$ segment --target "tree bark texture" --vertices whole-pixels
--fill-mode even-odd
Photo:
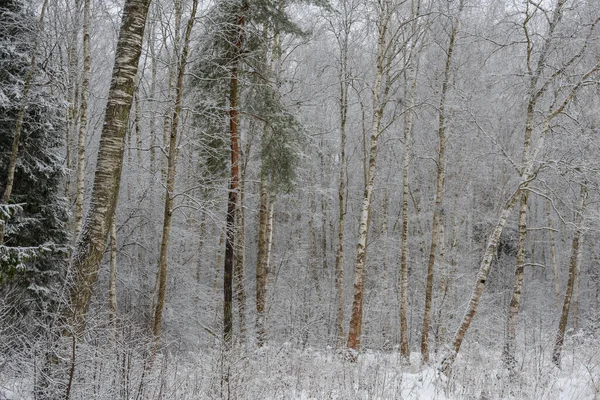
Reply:
[[[111,222],[114,217],[119,189],[124,152],[125,136],[129,119],[135,80],[137,73],[146,19],[150,0],[127,0],[125,4],[120,32],[116,50],[115,61],[98,153],[98,157],[91,198],[90,209],[84,221],[82,231],[73,255],[72,263],[75,277],[70,290],[70,301],[71,307],[68,313],[68,318],[77,335],[83,333],[89,302],[97,279],[99,266],[106,244]]]
[[[269,207],[268,202],[267,183],[264,174],[262,174],[260,184],[260,196],[258,232],[258,248],[256,272],[256,320],[257,342],[258,346],[263,347],[265,340],[265,335],[264,316],[266,300],[266,296],[267,278],[268,274],[266,261],[267,253],[268,213]]]
[[[84,0],[83,21],[83,67],[81,87],[80,118],[80,122],[78,134],[77,149],[78,158],[77,165],[76,197],[75,204],[75,232],[74,236],[76,240],[81,232],[83,221],[83,208],[85,189],[85,169],[86,165],[85,150],[85,143],[87,134],[88,112],[88,96],[91,68],[90,39],[89,29],[90,21],[90,0]]]
[[[241,53],[243,43],[245,19],[244,13],[248,6],[244,3],[237,18],[237,36],[233,44],[235,48],[236,57],[231,72],[229,100],[229,127],[231,160],[230,183],[227,206],[225,251],[224,274],[223,333],[223,338],[226,346],[230,346],[233,332],[233,278],[236,214],[239,179],[239,140],[238,125],[239,121],[238,98],[238,83],[239,61],[236,56]]]
[[[110,259],[109,282],[109,288],[108,292],[109,296],[109,324],[116,332],[117,310],[116,283],[117,277],[117,236],[115,220],[113,219],[110,230]]]
[[[391,12],[388,8],[387,2],[383,7],[382,14],[378,23],[378,36],[376,70],[373,92],[373,114],[370,135],[367,172],[360,215],[356,259],[354,273],[353,298],[352,313],[349,328],[347,347],[354,350],[359,350],[362,326],[365,265],[366,260],[367,240],[376,169],[377,149],[378,139],[381,133],[381,124],[389,90],[389,80],[386,80],[384,89],[382,94],[382,87],[386,66],[386,41],[387,31],[391,16]]]
[[[552,360],[557,367],[560,367],[561,356],[571,303],[574,287],[577,269],[579,250],[583,227],[585,201],[587,197],[587,187],[583,183],[580,192],[578,209],[575,223],[576,229],[573,236],[571,254],[569,265],[569,276],[566,289],[561,316],[554,345]]]
[[[545,206],[546,214],[548,222],[548,230],[550,245],[550,249],[552,264],[554,289],[556,297],[557,307],[560,311],[560,297],[561,292],[560,291],[559,272],[557,259],[556,248],[555,234],[552,223],[551,210],[551,201],[547,198],[545,202]]]
[[[404,123],[403,180],[403,191],[401,208],[402,224],[400,250],[401,251],[400,258],[400,352],[401,356],[405,361],[409,360],[410,354],[407,312],[409,307],[408,296],[409,287],[408,266],[408,231],[409,225],[408,206],[410,195],[410,190],[409,186],[410,178],[410,144],[412,136],[413,122],[414,113],[412,111],[415,105],[416,91],[416,80],[417,70],[416,61],[411,61],[409,65],[409,96],[408,109],[405,114]],[[416,56],[413,51],[411,57]]]
[[[513,372],[516,366],[516,359],[514,355],[514,351],[516,344],[516,333],[517,323],[523,285],[523,281],[525,265],[525,248],[527,233],[527,224],[528,192],[523,192],[520,197],[518,232],[516,255],[516,265],[514,279],[513,291],[509,306],[507,321],[507,336],[504,351],[504,361],[509,370]]]
[[[439,230],[438,225],[445,223],[442,220],[443,206],[443,199],[446,169],[446,158],[445,154],[446,144],[446,128],[445,124],[446,116],[446,98],[450,81],[453,54],[457,35],[459,28],[460,18],[464,5],[464,0],[460,0],[457,18],[453,25],[450,37],[444,71],[444,78],[440,96],[438,130],[438,147],[437,174],[435,202],[432,225],[430,248],[427,269],[427,275],[425,299],[425,306],[421,339],[421,350],[422,362],[427,363],[429,360],[429,333],[431,317],[431,309],[433,294],[434,272],[435,260]]]

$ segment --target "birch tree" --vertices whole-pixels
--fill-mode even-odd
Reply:
[[[354,295],[347,343],[347,347],[354,350],[359,350],[362,324],[365,266],[366,261],[367,241],[376,169],[378,139],[382,133],[382,122],[385,110],[388,103],[392,81],[390,77],[392,73],[391,66],[397,54],[395,54],[396,47],[391,44],[396,39],[391,25],[394,12],[394,4],[389,1],[384,1],[378,4],[377,39],[374,83],[372,87],[372,103],[373,111],[369,135],[367,175],[366,177],[359,221],[358,239],[354,272]]]
[[[170,126],[168,162],[162,237],[161,242],[158,266],[157,281],[158,294],[156,304],[153,312],[152,329],[152,333],[157,343],[160,339],[162,328],[162,315],[166,293],[166,284],[168,260],[167,261],[172,212],[173,214],[173,201],[175,194],[176,165],[177,159],[177,150],[179,134],[179,126],[183,104],[183,87],[192,30],[194,25],[198,4],[198,0],[193,0],[191,13],[187,23],[184,35],[184,39],[178,66],[177,80],[175,88],[175,102]]]
[[[106,246],[108,233],[115,211],[120,183],[120,178],[124,153],[125,137],[133,95],[135,78],[137,73],[146,19],[150,0],[126,0],[116,52],[111,84],[101,138],[89,212],[84,219],[82,231],[72,258],[74,277],[70,290],[70,306],[67,310],[67,316],[75,335],[80,336],[85,328],[86,315],[97,278],[102,254]]]
[[[444,69],[443,79],[438,110],[438,149],[437,170],[436,189],[429,256],[427,268],[427,277],[425,299],[425,307],[421,340],[421,351],[422,361],[426,364],[429,360],[429,333],[431,316],[432,296],[433,289],[435,260],[440,230],[439,226],[444,225],[443,216],[443,200],[446,170],[446,98],[449,87],[452,67],[452,57],[455,49],[456,37],[459,29],[460,17],[466,1],[462,0],[459,3],[456,19],[453,23],[448,46]]]
[[[580,254],[580,248],[582,237],[585,205],[588,194],[588,189],[584,183],[581,186],[577,210],[576,211],[575,230],[572,241],[571,257],[569,263],[569,275],[561,315],[554,345],[552,359],[554,364],[560,368],[562,349],[574,290],[575,282],[577,275],[577,270]]]

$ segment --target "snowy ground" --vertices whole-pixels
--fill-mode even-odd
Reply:
[[[435,399],[441,400],[460,399],[521,399],[600,400],[600,349],[592,341],[588,340],[566,348],[561,369],[554,367],[547,356],[546,351],[524,357],[517,378],[510,378],[501,365],[499,355],[473,345],[458,358],[449,377],[439,373],[434,366],[425,368],[421,367],[417,354],[413,354],[410,365],[403,365],[397,353],[362,352],[356,362],[350,362],[341,354],[333,350],[294,349],[288,344],[245,353],[234,354],[228,364],[219,351],[158,358],[141,382],[142,360],[133,356],[126,359],[128,367],[124,374],[123,359],[115,360],[108,356],[88,358],[79,365],[80,376],[76,380],[73,398],[78,399],[289,399],[307,400],[312,399],[408,399],[412,400]],[[0,399],[33,399],[31,392],[32,378],[21,372],[21,377],[9,376],[10,369],[5,367],[0,372]],[[228,370],[229,380],[222,379]]]

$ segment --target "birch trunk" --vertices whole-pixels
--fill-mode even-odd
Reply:
[[[515,275],[512,294],[507,317],[507,335],[503,353],[504,362],[511,373],[514,373],[515,363],[514,349],[516,342],[516,332],[519,308],[520,308],[524,271],[527,228],[528,193],[523,191],[520,198],[519,219]],[[535,71],[531,71],[530,62],[533,50],[533,46],[529,38],[527,20],[524,24],[527,40],[527,51],[528,69],[531,74],[530,85],[530,98],[527,106],[522,159],[522,172],[529,159],[529,155],[535,119],[535,112],[538,98],[545,92],[544,88],[537,90],[538,80],[545,67],[544,62],[553,40],[553,33],[561,17],[563,0],[558,0],[553,13],[553,18],[549,26],[549,31],[544,43]],[[526,19],[530,16],[528,9]]]
[[[514,372],[516,364],[516,360],[514,356],[514,350],[516,343],[516,331],[518,314],[521,300],[525,262],[525,248],[527,232],[527,220],[528,198],[528,192],[523,192],[520,197],[518,233],[516,256],[516,265],[513,291],[509,307],[507,322],[507,337],[504,352],[504,360],[509,370]]]
[[[579,328],[579,298],[580,276],[581,268],[583,253],[583,247],[585,236],[582,232],[579,242],[577,260],[574,285],[573,292],[573,310],[572,323],[573,331],[577,332]]]
[[[268,202],[267,185],[265,176],[261,173],[260,190],[259,220],[258,229],[258,248],[256,272],[256,321],[257,341],[258,347],[263,347],[265,340],[264,312],[265,310],[267,278],[268,274],[266,260],[267,252],[268,215],[269,206]]]
[[[551,201],[547,198],[545,203],[545,207],[548,225],[548,229],[550,245],[550,250],[552,263],[553,273],[553,279],[555,294],[556,296],[557,308],[560,309],[560,290],[559,273],[557,260],[555,236],[553,227],[552,223],[551,210]]]
[[[204,211],[202,211],[201,221],[200,225],[199,234],[198,255],[196,270],[196,279],[197,283],[201,282],[203,258],[203,252],[205,243],[206,231],[206,223],[207,213]]]
[[[115,219],[113,219],[110,230],[110,260],[109,283],[109,324],[116,333],[117,309],[116,287],[117,271],[117,240]]]
[[[582,183],[576,219],[575,223],[576,227],[573,238],[571,256],[569,266],[569,276],[560,319],[553,352],[553,361],[556,366],[560,368],[561,355],[562,349],[570,308],[576,274],[581,236],[582,232],[583,217],[585,205],[585,201],[587,197],[587,187]]]
[[[354,350],[359,350],[361,337],[362,323],[365,266],[367,246],[367,240],[376,167],[378,137],[381,133],[381,123],[387,100],[387,94],[389,90],[389,80],[385,80],[385,86],[382,94],[382,85],[386,72],[386,63],[387,31],[391,16],[388,3],[384,3],[378,26],[378,35],[376,73],[373,89],[373,115],[371,125],[368,158],[368,164],[360,216],[356,260],[354,272],[354,295],[348,336],[347,347]]]
[[[77,336],[81,335],[85,327],[86,315],[94,286],[97,280],[99,266],[106,243],[111,222],[114,217],[120,183],[120,178],[123,160],[125,139],[132,101],[135,78],[137,74],[145,24],[150,0],[126,0],[124,8],[121,27],[115,55],[115,62],[98,153],[98,157],[92,192],[90,209],[83,223],[82,231],[73,255],[72,264],[75,276],[70,291],[70,307],[67,312],[68,318]]]
[[[434,271],[439,226],[442,212],[442,208],[446,170],[445,147],[446,149],[445,118],[446,98],[449,86],[452,62],[452,58],[459,26],[460,18],[464,5],[464,0],[460,0],[457,19],[453,27],[450,37],[444,71],[444,78],[441,91],[439,109],[438,132],[438,142],[439,140],[437,167],[437,175],[435,203],[432,225],[430,248],[427,269],[427,277],[425,299],[425,306],[421,339],[421,354],[423,363],[429,362],[429,333],[431,317],[431,309],[433,293]]]
[[[412,137],[413,122],[416,93],[417,65],[414,59],[416,53],[413,47],[409,56],[411,60],[408,67],[409,96],[408,107],[405,114],[404,123],[403,176],[403,191],[401,208],[402,222],[401,238],[400,249],[401,253],[400,258],[400,354],[404,361],[408,361],[410,356],[409,337],[408,331],[407,314],[409,306],[408,298],[409,284],[408,273],[409,269],[408,264],[408,230],[409,226],[408,207],[410,192],[409,184],[410,180],[410,144]]]
[[[446,338],[446,330],[445,319],[447,311],[446,308],[446,300],[448,292],[448,273],[445,261],[445,227],[442,213],[442,220],[439,225],[439,254],[440,276],[440,287],[441,299],[438,308],[436,338],[436,353],[444,345]]]
[[[77,239],[82,229],[83,217],[83,208],[85,189],[85,169],[86,165],[85,152],[85,144],[87,133],[88,95],[88,91],[90,79],[91,67],[90,40],[89,30],[90,20],[90,0],[84,0],[83,21],[83,69],[81,87],[80,118],[80,122],[78,136],[78,152],[77,175],[76,190],[75,213],[75,231],[74,238]]]
[[[16,165],[18,158],[19,143],[23,128],[25,116],[29,99],[29,93],[33,84],[33,80],[37,67],[37,55],[39,44],[39,37],[43,29],[45,14],[48,3],[48,0],[44,0],[42,7],[35,41],[31,54],[31,58],[28,72],[25,78],[21,99],[21,103],[16,122],[8,167],[8,172],[5,189],[1,199],[0,203],[7,204],[11,198],[14,182]]]
[[[344,43],[342,47],[342,59],[340,77],[340,147],[340,161],[338,191],[338,244],[336,253],[335,268],[335,283],[337,298],[336,331],[337,337],[337,345],[340,349],[344,343],[344,308],[345,304],[344,293],[344,233],[345,225],[346,201],[345,197],[346,185],[345,177],[346,171],[346,128],[348,104],[348,100],[349,78],[347,68],[347,53],[348,33],[346,32]]]
[[[158,265],[157,284],[158,289],[156,306],[153,311],[152,332],[157,345],[160,340],[162,325],[162,314],[166,295],[167,265],[168,249],[171,223],[173,208],[173,200],[175,187],[177,152],[177,141],[179,133],[179,124],[183,102],[183,85],[189,49],[189,44],[197,10],[198,0],[194,0],[192,7],[191,14],[186,27],[184,42],[179,62],[176,88],[175,105],[171,119],[169,147],[167,171],[167,181],[164,210],[162,235]]]

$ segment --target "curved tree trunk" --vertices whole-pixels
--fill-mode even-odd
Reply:
[[[576,276],[580,243],[582,232],[583,217],[585,205],[585,201],[587,197],[587,187],[582,183],[580,194],[579,202],[575,224],[576,228],[573,238],[571,256],[569,266],[569,277],[565,294],[562,311],[553,351],[553,361],[556,366],[560,368],[561,354],[571,303]]]

